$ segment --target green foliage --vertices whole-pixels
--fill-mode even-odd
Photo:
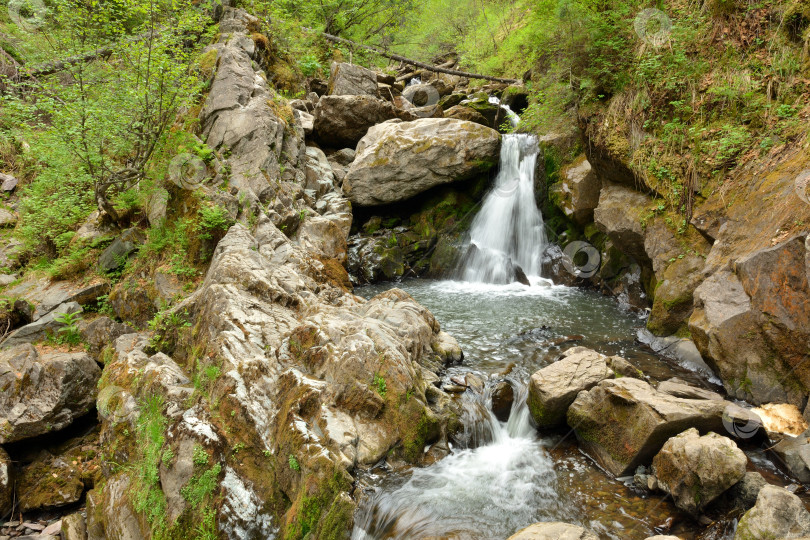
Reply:
[[[181,489],[181,494],[193,507],[197,508],[201,506],[208,496],[213,494],[217,487],[218,483],[218,477],[221,471],[221,466],[218,462],[210,468],[196,474],[189,480],[188,484]]]
[[[290,469],[291,469],[297,472],[300,472],[301,468],[299,463],[296,457],[292,454],[290,454],[288,458],[288,462]]]
[[[163,412],[163,398],[158,395],[152,395],[145,399],[142,405],[140,414],[136,422],[136,437],[135,454],[130,463],[132,471],[133,488],[132,502],[136,511],[143,514],[153,531],[153,536],[160,538],[164,536],[167,528],[166,517],[167,502],[164,495],[160,488],[159,465],[162,459],[162,450],[165,440],[164,432],[167,424],[167,420]]]
[[[384,378],[380,373],[376,373],[373,378],[372,385],[381,397],[385,398],[387,391],[387,387],[386,382]]]
[[[226,231],[234,222],[228,215],[226,210],[222,206],[214,205],[203,205],[199,210],[199,221],[197,225],[197,230],[200,238],[208,240],[213,238],[216,233]]]
[[[75,345],[81,342],[81,337],[78,324],[81,319],[81,315],[72,313],[63,313],[55,316],[54,320],[64,325],[58,329],[58,335],[57,342],[71,345]]]
[[[302,72],[305,76],[310,77],[314,76],[323,70],[323,67],[316,55],[311,53],[302,57],[298,62]]]

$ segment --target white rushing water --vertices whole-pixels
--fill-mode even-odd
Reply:
[[[539,507],[547,511],[559,505],[552,462],[530,422],[524,387],[519,392],[508,423],[498,422],[485,400],[467,404],[466,410],[477,418],[467,418],[467,429],[476,431],[485,440],[480,447],[455,450],[447,457],[429,467],[414,469],[409,479],[395,489],[378,490],[356,518],[352,539],[356,540],[379,539],[406,539],[428,537],[476,538],[498,538],[536,521]],[[469,393],[464,396],[471,401],[477,399]]]
[[[465,281],[502,284],[517,281],[521,272],[531,280],[540,276],[542,254],[546,244],[542,215],[535,203],[534,190],[534,174],[539,151],[537,137],[526,134],[508,134],[503,136],[499,169],[494,188],[485,198],[480,211],[473,220],[470,233],[470,249],[464,259],[460,277]]]

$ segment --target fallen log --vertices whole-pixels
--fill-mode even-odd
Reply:
[[[480,79],[509,84],[517,84],[521,82],[516,80],[466,72],[437,66],[432,66],[426,63],[417,61],[400,55],[386,52],[377,47],[357,43],[353,41],[326,33],[321,33],[322,36],[329,41],[346,44],[372,51],[384,57],[411,65],[425,70],[457,76]],[[315,30],[307,28],[303,28],[305,31],[316,32]]]

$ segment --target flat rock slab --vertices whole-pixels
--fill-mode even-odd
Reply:
[[[71,301],[60,305],[46,315],[31,323],[21,327],[11,333],[0,344],[0,348],[4,349],[14,347],[26,343],[33,343],[45,340],[50,335],[56,336],[60,328],[64,327],[63,323],[57,321],[56,317],[68,313],[80,313],[83,311],[81,307],[78,303]]]
[[[96,384],[101,374],[99,367],[86,352],[71,353],[53,352],[40,354],[35,347],[28,343],[0,352],[0,387],[3,391],[0,395],[0,444],[15,442],[61,429],[72,423],[76,418],[89,412],[95,405],[97,390]]]

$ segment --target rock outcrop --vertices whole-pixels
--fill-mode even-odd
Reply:
[[[61,429],[69,425],[77,418],[90,412],[93,408],[97,393],[96,385],[101,371],[87,353],[40,352],[31,344],[23,344],[0,352],[0,388],[4,389],[0,397],[0,443],[15,442]]]
[[[715,433],[709,433],[701,437],[696,429],[691,428],[669,439],[652,461],[652,469],[660,489],[671,495],[678,507],[691,514],[697,516],[724,492],[739,482],[745,475],[747,458],[732,440]]]
[[[496,131],[470,122],[451,119],[422,119],[410,122],[388,122],[373,127],[358,145],[357,154],[344,179],[343,188],[350,201],[357,206],[375,206],[406,200],[435,186],[467,179],[486,173],[497,163],[501,137]]]
[[[359,65],[354,64],[333,62],[330,72],[330,77],[327,90],[329,95],[367,95],[379,98],[377,77],[376,73]]]
[[[321,97],[315,109],[314,132],[318,139],[324,146],[334,148],[354,148],[373,126],[392,119],[413,120],[415,116],[405,111],[398,109],[391,103],[369,95],[330,95]]]

